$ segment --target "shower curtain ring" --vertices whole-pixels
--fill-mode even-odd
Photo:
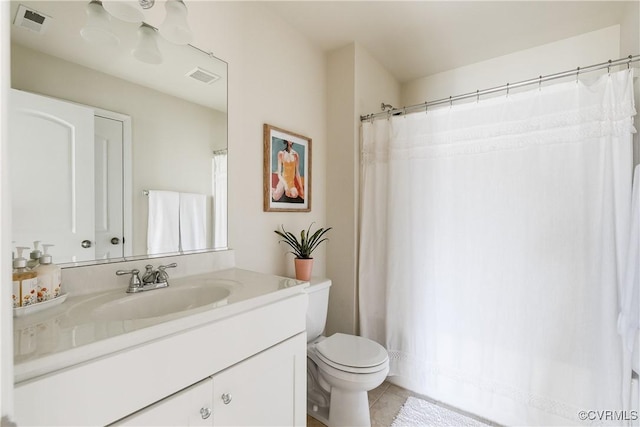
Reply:
[[[580,70],[580,67],[577,67],[576,74],[576,83],[578,83],[579,74]]]
[[[476,91],[477,97],[476,102],[479,103],[479,90]]]
[[[450,103],[450,108],[452,108],[452,96],[449,97]]]
[[[506,86],[506,97],[510,96],[509,95],[509,91],[510,89],[509,87],[509,83],[507,83]]]
[[[607,68],[608,72],[608,74],[610,74],[610,70],[612,62],[611,58],[609,61],[608,59],[608,64],[609,64]]]
[[[539,92],[541,89],[542,79],[542,75],[540,75],[539,78]]]
[[[629,55],[628,58],[627,67],[630,72],[630,64],[632,59],[632,55]]]

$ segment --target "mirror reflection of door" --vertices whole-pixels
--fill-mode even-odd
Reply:
[[[95,174],[95,259],[121,258],[125,256],[124,249],[123,222],[123,171],[123,125],[122,121],[95,115]]]
[[[94,200],[94,143],[94,113],[92,109],[46,97],[12,89],[10,93],[9,157],[11,161],[9,166],[12,203],[13,240],[17,246],[31,246],[35,240],[55,245],[50,251],[56,263],[95,259],[94,240],[95,229]]]

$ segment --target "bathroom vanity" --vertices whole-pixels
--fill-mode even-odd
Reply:
[[[165,289],[144,292],[139,295],[125,295],[125,288],[94,294],[70,296],[64,304],[47,311],[15,319],[15,421],[20,425],[228,425],[304,425],[306,421],[306,345],[305,321],[307,304],[304,282],[232,268],[216,272],[172,279],[165,307],[161,301]],[[218,289],[206,304],[190,306],[177,296],[183,289],[186,295],[208,287]],[[155,317],[133,318],[129,305],[147,303],[145,296],[158,299],[153,304],[160,312],[141,312]]]

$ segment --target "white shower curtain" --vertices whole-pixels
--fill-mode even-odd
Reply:
[[[390,353],[391,371],[397,382],[426,395],[500,423],[521,425],[582,424],[580,411],[622,410],[622,348],[616,329],[621,281],[628,244],[632,162],[633,105],[632,72],[627,70],[584,81],[556,84],[531,91],[362,124],[361,234],[359,273],[361,334],[384,344]],[[588,413],[589,421],[599,415]]]

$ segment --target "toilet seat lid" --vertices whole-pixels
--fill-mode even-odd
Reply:
[[[319,355],[335,364],[346,367],[359,368],[368,368],[377,366],[385,363],[388,359],[388,355],[386,349],[378,343],[362,337],[337,333],[321,341],[316,344],[316,349]]]

